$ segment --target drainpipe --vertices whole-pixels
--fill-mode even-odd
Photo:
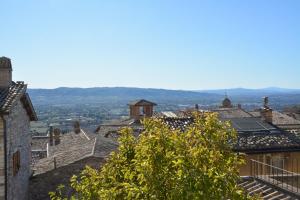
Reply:
[[[8,183],[7,178],[7,135],[6,120],[5,120],[3,115],[1,115],[1,118],[3,122],[4,135],[3,135],[4,137],[4,141],[3,139],[4,143],[4,168],[5,174],[4,172],[5,176],[4,174],[5,180],[5,200],[7,200],[7,187]]]

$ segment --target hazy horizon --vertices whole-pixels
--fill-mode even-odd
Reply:
[[[158,88],[148,87],[144,87],[118,86],[102,86],[86,87],[82,87],[78,86],[70,87],[61,86],[52,88],[35,88],[28,86],[29,89],[48,89],[50,90],[62,88],[79,89],[83,89],[102,88],[128,88],[145,89],[149,89],[168,90],[176,90],[196,92],[202,91],[206,91],[223,90],[234,90],[239,89],[244,90],[242,89],[249,90],[289,90],[300,90],[300,88],[286,88],[270,86],[271,87],[257,88],[247,88],[243,87],[231,88],[221,88],[203,89],[195,89],[197,90],[174,88],[176,89],[168,88]]]

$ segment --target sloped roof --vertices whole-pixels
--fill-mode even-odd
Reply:
[[[6,88],[1,88],[0,91],[0,113],[5,114],[9,114],[10,111],[15,102],[19,100],[22,102],[30,118],[30,120],[35,121],[37,120],[37,117],[28,94],[26,93],[27,85],[22,82],[13,82],[10,87]]]
[[[73,132],[68,133],[64,134],[61,134],[60,139],[60,143],[57,145],[49,146],[49,155],[50,157],[54,156],[59,153],[61,153],[73,148],[74,146],[75,148],[78,147],[78,148],[83,144],[84,144],[94,138],[90,138],[82,129],[81,132],[77,134]]]
[[[170,128],[174,130],[174,129],[178,129],[182,131],[183,131],[190,125],[194,122],[193,118],[192,117],[189,117],[185,118],[163,118],[164,123],[168,125]]]
[[[128,105],[135,106],[148,106],[146,105],[156,106],[157,104],[144,99],[139,99],[141,100],[137,100],[129,103]]]
[[[236,145],[234,145],[234,150],[241,152],[251,153],[272,152],[283,152],[288,151],[286,152],[295,151],[300,151],[300,142],[299,138],[295,135],[291,133],[280,131],[275,131],[268,132],[268,131],[249,132],[243,133],[239,132],[238,135],[238,139]]]
[[[54,169],[54,160],[56,160],[56,167],[58,168],[75,162],[82,159],[93,155],[94,146],[97,138],[89,138],[83,131],[78,134],[74,133],[75,132],[64,134],[60,137],[60,144],[52,146],[47,146],[49,147],[48,151],[49,157],[41,159],[35,164],[33,168],[36,174],[40,174]]]
[[[129,127],[133,129],[133,134],[136,136],[138,136],[141,131],[143,130],[143,126],[140,120],[130,119],[131,118],[127,119],[113,120],[107,123],[99,125],[97,128],[95,132],[100,135],[102,136],[111,138],[116,140],[119,136],[119,134],[120,130],[126,127]]]
[[[60,142],[58,145],[50,146],[48,151],[49,157],[41,159],[37,161],[33,168],[35,172],[35,175],[44,173],[49,171],[54,170],[54,158],[56,161],[56,167],[59,168],[76,162],[85,158],[91,157],[104,158],[108,157],[111,152],[117,150],[118,146],[118,142],[111,138],[107,138],[100,134],[98,135],[92,135],[92,138],[90,133],[89,137],[83,130],[78,134],[73,132],[61,135]]]
[[[277,130],[277,128],[268,123],[267,123],[263,121],[259,118],[251,117],[253,118],[248,117],[250,118],[234,118],[230,119],[233,129],[234,128],[239,132],[244,132],[263,131],[268,131]],[[224,120],[225,122],[225,119],[221,119]]]
[[[218,113],[220,118],[224,119],[239,118],[246,118],[251,117],[253,116],[244,110],[239,108],[218,108],[220,109],[215,109],[211,111],[216,112]]]
[[[300,151],[300,139],[296,135],[292,133],[286,132],[272,125],[262,121],[260,118],[246,117],[248,118],[235,118],[226,120],[222,119],[222,121],[231,121],[232,126],[237,130],[238,134],[237,142],[233,144],[233,150],[240,152],[250,153],[273,152],[296,151]],[[178,129],[184,131],[189,125],[193,123],[193,118],[162,118],[166,124],[170,126],[173,129]]]
[[[94,150],[93,155],[96,157],[106,158],[107,157],[111,154],[110,153],[116,150],[117,150],[118,146],[119,146],[117,141],[116,141],[111,138],[104,137],[103,135],[98,135],[96,139],[95,147]]]
[[[288,115],[277,111],[273,111],[272,114],[272,123],[276,125],[300,125],[300,120],[298,120]],[[261,117],[261,115],[259,111],[253,111],[249,113],[257,117]]]
[[[47,144],[49,141],[49,137],[47,136],[34,136],[36,137],[32,137],[31,146],[31,150],[34,150],[47,151]]]

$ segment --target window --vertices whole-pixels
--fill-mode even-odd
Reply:
[[[139,107],[139,115],[143,116],[144,114],[145,116],[145,111],[144,107]]]
[[[20,168],[20,151],[16,151],[13,155],[13,174],[14,176],[17,175],[18,172]]]

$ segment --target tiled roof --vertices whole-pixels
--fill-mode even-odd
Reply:
[[[39,160],[33,167],[35,174],[40,174],[54,169],[54,163],[56,160],[56,168],[61,167],[75,162],[82,159],[93,155],[94,147],[96,142],[96,138],[88,138],[84,132],[78,134],[72,133],[68,133],[61,136],[61,140],[60,144],[53,146],[49,146],[49,157]]]
[[[108,157],[110,153],[116,150],[117,150],[118,146],[118,142],[114,140],[111,138],[104,137],[103,135],[98,135],[96,139],[96,141],[94,150],[94,154],[92,154],[96,157],[99,157],[104,158]]]
[[[296,119],[299,120],[300,120],[300,113],[292,113],[291,116]]]
[[[261,115],[260,111],[250,111],[249,113],[254,117],[261,117]]]
[[[136,125],[140,125],[140,120],[130,119],[132,118],[125,118],[127,119],[112,120],[106,123],[101,124],[100,126],[127,126]]]
[[[277,111],[273,111],[272,114],[273,118],[272,119],[272,123],[276,125],[296,125],[294,124],[300,125],[300,120],[294,119],[293,117],[289,116],[288,115]],[[254,111],[249,113],[252,114],[252,115],[257,117],[261,117],[261,115],[259,111]]]
[[[248,118],[233,118],[229,120],[229,119],[220,119],[224,121],[230,120],[229,121],[231,122],[233,128],[234,128],[239,132],[245,132],[264,131],[268,131],[277,130],[277,128],[268,123],[267,123],[263,121],[259,118],[251,117]]]
[[[244,110],[239,108],[218,108],[220,109],[215,109],[211,111],[216,112],[218,113],[220,118],[224,119],[239,118],[246,118],[251,117],[253,116]]]
[[[186,109],[188,110],[174,111],[169,111],[159,112],[154,114],[154,117],[161,118],[185,118],[192,117],[194,112],[196,112],[200,110],[192,109]],[[201,112],[203,112],[202,110]]]
[[[16,82],[18,83],[14,83],[8,88],[4,88],[0,89],[0,112],[4,113],[8,113],[10,110],[13,104],[18,100],[25,94],[27,86],[22,82]]]
[[[257,118],[245,117],[247,118],[241,118],[227,119],[231,121],[232,125],[238,132],[238,136],[237,143],[233,145],[235,151],[251,153],[262,152],[271,151],[269,152],[282,151],[289,151],[300,150],[300,140],[294,133],[285,132],[280,129]],[[193,118],[163,118],[164,122],[168,125],[173,129],[179,129],[183,131],[193,122]]]
[[[12,82],[11,86],[7,88],[1,88],[0,91],[0,113],[8,114],[16,101],[21,100],[25,107],[29,116],[32,121],[37,120],[37,117],[32,105],[29,97],[27,93],[26,94],[27,85],[22,82]]]
[[[175,129],[179,129],[179,130],[183,131],[190,125],[194,122],[193,118],[189,117],[190,118],[163,118],[164,123],[168,125],[170,128],[174,130]]]
[[[129,105],[135,106],[139,106],[150,105],[155,106],[158,104],[149,101],[147,100],[141,99],[139,100],[133,101],[128,104]]]
[[[114,120],[104,124],[99,125],[96,131],[96,133],[105,137],[108,137],[116,139],[118,138],[119,131],[123,128],[128,127],[132,128],[134,130],[134,134],[137,136],[141,131],[143,129],[143,125],[141,124],[140,120],[130,119],[122,119],[120,120]]]
[[[270,131],[272,132],[265,131],[251,132],[243,133],[239,132],[238,135],[237,145],[234,145],[234,150],[241,152],[251,153],[262,152],[294,151],[295,150],[299,151],[300,149],[300,142],[299,138],[294,135],[294,134],[278,130],[276,131]]]
[[[33,167],[34,171],[35,171],[35,175],[44,173],[50,171],[54,169],[54,163],[56,160],[56,166],[57,168],[68,165],[88,157],[93,157],[104,158],[108,157],[111,152],[116,150],[118,146],[118,142],[114,139],[105,137],[101,134],[95,135],[94,133],[93,137],[89,136],[82,130],[80,134],[71,133],[63,134],[60,138],[60,142],[58,145],[48,146],[48,151],[49,157],[38,160]]]
[[[31,146],[32,144],[31,149],[34,150],[43,150],[41,151],[47,150],[47,144],[49,141],[49,137],[45,136],[34,136],[36,137],[32,137]]]
[[[55,145],[49,146],[49,155],[50,157],[54,156],[59,153],[61,153],[74,147],[78,147],[94,138],[89,138],[89,136],[82,130],[81,132],[77,134],[73,132],[64,134],[61,134],[60,139],[60,143],[57,145]]]

